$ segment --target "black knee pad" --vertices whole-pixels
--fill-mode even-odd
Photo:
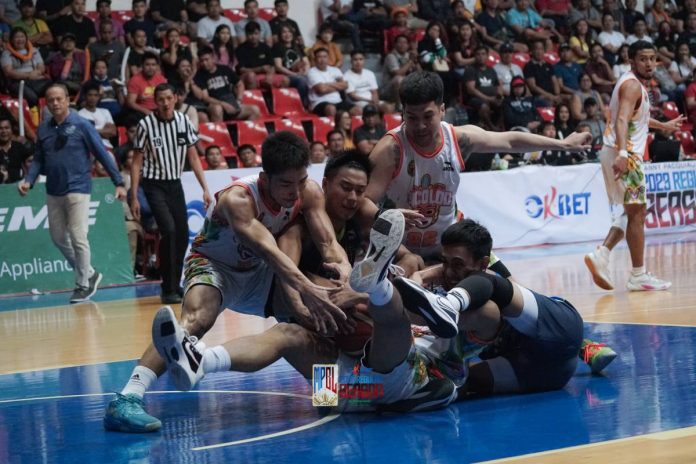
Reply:
[[[484,271],[477,271],[461,281],[457,286],[466,290],[470,297],[470,308],[478,308],[490,300],[496,303],[501,309],[509,305],[513,296],[513,287],[510,281],[497,275],[490,274]]]
[[[497,273],[498,274],[502,277],[506,279],[510,277],[511,277],[511,273],[507,267],[505,266],[501,260],[499,260],[494,264],[490,266],[489,267],[490,270]]]

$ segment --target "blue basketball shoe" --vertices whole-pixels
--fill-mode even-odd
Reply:
[[[116,392],[116,398],[109,403],[103,420],[104,428],[107,430],[131,433],[142,433],[158,431],[161,427],[161,421],[147,413],[144,409],[143,400],[135,394],[123,395]]]

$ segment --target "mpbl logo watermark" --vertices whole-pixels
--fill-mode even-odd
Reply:
[[[537,195],[528,196],[525,201],[525,206],[528,216],[534,219],[539,218],[543,216],[544,220],[551,218],[559,219],[564,217],[589,214],[589,200],[592,192],[568,193],[558,193],[556,187],[551,187],[551,191],[541,197]]]
[[[333,407],[338,406],[338,380],[339,370],[338,365],[334,364],[313,364],[312,391],[312,406]]]
[[[312,391],[312,406],[333,407],[338,406],[339,398],[355,403],[368,403],[373,400],[384,397],[384,385],[381,376],[373,374],[371,370],[361,365],[360,361],[356,361],[353,369],[339,378],[339,366],[335,364],[313,364]]]

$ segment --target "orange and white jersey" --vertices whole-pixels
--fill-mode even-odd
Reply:
[[[215,205],[210,205],[203,226],[192,243],[191,252],[201,254],[209,258],[232,267],[236,270],[245,270],[256,266],[261,260],[252,249],[245,245],[229,225],[225,217],[220,213]],[[279,235],[288,224],[299,214],[301,207],[300,198],[291,208],[274,208],[261,193],[258,176],[254,175],[236,180],[229,186],[214,195],[216,199],[223,193],[232,188],[241,187],[245,189],[254,200],[257,219],[275,236]]]
[[[445,229],[459,219],[456,204],[456,195],[460,179],[460,173],[465,168],[453,126],[445,122],[441,122],[440,131],[441,145],[430,153],[425,153],[414,146],[406,135],[403,124],[387,133],[399,145],[400,157],[391,182],[386,192],[385,207],[392,207],[416,210],[426,217],[423,224],[406,231],[404,245],[413,252],[425,257],[429,257],[440,250],[440,237]]]
[[[639,108],[632,115],[628,124],[628,128],[626,146],[626,150],[638,160],[642,160],[645,152],[649,130],[650,112],[650,103],[648,94],[646,89],[632,71],[623,74],[618,81],[613,90],[609,107],[610,111],[610,115],[606,125],[603,140],[604,145],[618,150],[616,143],[616,120],[618,116],[619,108],[619,98],[621,86],[628,80],[633,79],[637,80],[641,86],[641,100]]]

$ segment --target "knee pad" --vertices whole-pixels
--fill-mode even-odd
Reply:
[[[473,309],[478,308],[490,300],[496,303],[501,309],[509,305],[514,293],[512,283],[505,278],[482,271],[478,271],[463,279],[457,286],[466,290],[471,299],[469,307]]]

